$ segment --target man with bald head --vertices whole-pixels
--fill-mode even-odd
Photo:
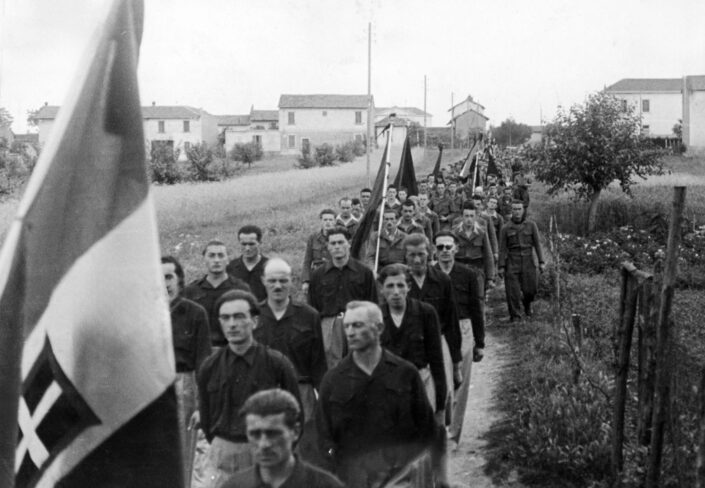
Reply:
[[[293,363],[298,375],[299,387],[306,421],[310,418],[315,404],[314,388],[317,389],[327,369],[326,359],[323,346],[320,315],[316,310],[307,304],[295,302],[291,299],[292,283],[292,271],[288,263],[281,258],[270,258],[264,268],[262,282],[266,290],[266,300],[261,306],[258,326],[254,332],[255,340],[281,352]]]

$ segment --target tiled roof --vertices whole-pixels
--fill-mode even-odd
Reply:
[[[278,121],[279,117],[279,110],[252,110],[249,118],[253,121]]]
[[[281,94],[278,106],[280,108],[331,108],[366,109],[368,104],[368,95],[347,95],[325,94],[301,95]]]
[[[431,116],[431,114],[424,111],[418,108],[414,107],[402,107],[394,106],[392,107],[376,107],[375,110],[376,113],[379,114],[387,112],[406,112],[407,114],[419,116]]]
[[[680,92],[682,88],[682,78],[676,78],[652,79],[647,78],[643,79],[626,79],[620,80],[604,90],[610,92]]]
[[[158,106],[154,105],[142,107],[143,119],[193,119],[201,117],[201,112],[206,112],[199,109],[187,106]]]
[[[55,106],[43,105],[39,110],[36,116],[36,120],[51,120],[55,119],[58,113],[60,106]]]
[[[391,118],[391,120],[395,126],[406,126],[411,124],[414,122],[409,119],[402,117],[395,116]],[[384,117],[378,121],[374,123],[376,127],[383,127],[390,123],[390,117]]]
[[[249,125],[250,121],[250,115],[216,115],[217,125],[222,126],[244,126]]]
[[[688,89],[691,90],[701,91],[705,90],[705,75],[698,75],[694,76],[687,76],[686,81]]]

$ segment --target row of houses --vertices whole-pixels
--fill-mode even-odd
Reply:
[[[142,107],[145,137],[149,145],[166,144],[180,150],[182,159],[191,145],[204,142],[212,146],[222,140],[227,151],[231,150],[235,144],[258,142],[265,153],[299,154],[303,148],[327,143],[335,145],[351,141],[365,141],[367,132],[367,118],[369,105],[374,113],[375,139],[391,120],[395,126],[395,141],[405,136],[406,127],[412,124],[432,126],[433,116],[415,107],[375,107],[373,98],[366,95],[350,95],[328,94],[300,95],[284,94],[280,96],[277,110],[257,110],[253,106],[248,114],[234,115],[214,115],[202,109],[188,106],[160,106],[153,102],[151,106]],[[457,130],[457,137],[461,139],[474,132],[484,131],[487,118],[483,113],[484,108],[470,97],[451,108],[451,130]],[[45,104],[34,117],[39,130],[39,145],[45,144],[60,107]]]

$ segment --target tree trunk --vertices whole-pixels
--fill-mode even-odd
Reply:
[[[602,189],[597,189],[599,190],[594,190],[590,197],[590,205],[588,210],[587,225],[587,233],[590,234],[594,231],[596,223],[596,215],[598,206],[598,202]]]

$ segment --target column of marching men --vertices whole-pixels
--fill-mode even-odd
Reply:
[[[318,229],[307,239],[300,286],[307,303],[297,301],[291,265],[280,258],[261,255],[263,232],[257,225],[243,225],[237,235],[240,255],[232,260],[225,242],[211,239],[203,249],[204,276],[186,285],[182,265],[171,256],[162,257],[162,268],[170,301],[177,375],[177,392],[186,485],[193,487],[325,487],[378,488],[404,477],[408,486],[448,486],[447,459],[449,441],[456,446],[460,441],[469,391],[471,364],[484,358],[487,293],[495,286],[495,276],[503,278],[509,315],[506,321],[522,323],[531,316],[531,308],[544,262],[536,224],[526,217],[529,205],[528,180],[519,174],[513,185],[489,175],[485,189],[461,181],[445,168],[442,174],[418,182],[419,194],[410,196],[405,188],[388,187],[382,212],[377,211],[382,232],[372,232],[359,261],[350,256],[350,242],[371,199],[371,189],[362,189],[358,197],[341,197],[336,208],[321,209]]]

